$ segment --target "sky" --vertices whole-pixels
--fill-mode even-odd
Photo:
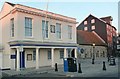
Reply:
[[[0,3],[0,11],[2,7],[5,1],[6,1],[19,4],[25,5],[36,8],[44,10],[46,10],[46,6],[47,2],[49,2],[48,7],[48,11],[55,13],[61,14],[67,16],[71,17],[76,18],[77,22],[81,23],[85,18],[91,14],[99,18],[108,16],[112,16],[113,18],[113,23],[112,21],[113,27],[114,25],[117,29],[118,32],[118,1],[120,0],[68,0],[70,1],[64,0],[1,0]],[[119,31],[120,33],[120,29],[119,27]]]

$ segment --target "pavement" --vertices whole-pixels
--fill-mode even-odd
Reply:
[[[36,70],[35,68],[24,69],[20,71],[11,70],[7,70],[1,71],[2,73],[2,77],[118,77],[118,60],[116,57],[116,65],[114,66],[110,66],[108,60],[107,62],[107,58],[98,58],[100,59],[95,59],[95,64],[93,64],[91,63],[91,59],[81,59],[80,58],[79,63],[81,63],[81,67],[82,73],[74,72],[64,72],[63,67],[63,65],[60,65],[58,66],[58,70],[59,71],[55,72],[54,68],[48,66],[46,67],[40,67],[40,68]],[[103,61],[105,61],[106,69],[105,71],[102,70],[103,66]]]

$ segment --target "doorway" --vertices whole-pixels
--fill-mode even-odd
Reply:
[[[20,68],[25,68],[25,51],[21,52],[20,53]]]
[[[71,52],[71,57],[75,57],[75,53],[73,48]]]

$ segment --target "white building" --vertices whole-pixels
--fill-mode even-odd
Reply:
[[[54,67],[54,63],[63,64],[63,58],[68,56],[77,57],[77,52],[76,54],[77,49],[76,38],[76,19],[58,14],[57,14],[34,8],[18,4],[8,3],[10,2],[5,2],[0,13],[0,27],[2,27],[1,36],[2,49],[1,50],[0,55],[2,58],[0,59],[2,62],[2,69],[15,69],[19,70],[21,68],[27,68],[36,67],[36,69],[37,69],[42,66],[50,66]],[[68,54],[68,49],[72,49],[74,51],[70,54],[69,52]],[[47,17],[46,15],[47,13]]]

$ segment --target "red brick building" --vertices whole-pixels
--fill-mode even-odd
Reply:
[[[90,14],[87,18],[86,18],[78,25],[77,30],[81,30],[91,32],[93,31],[97,33],[105,42],[108,46],[108,54],[111,54],[112,52],[111,48],[112,50],[113,48],[113,37],[117,36],[116,35],[116,29],[112,24],[113,18],[110,16],[99,18],[96,17]]]

